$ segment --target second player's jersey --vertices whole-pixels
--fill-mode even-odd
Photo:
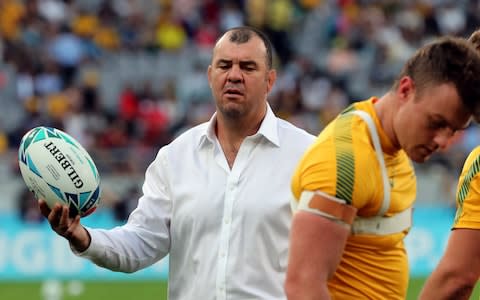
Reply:
[[[348,112],[352,110],[363,110],[371,116],[377,128],[384,156],[391,189],[391,200],[386,216],[390,216],[405,210],[412,206],[416,193],[416,182],[413,167],[405,152],[395,148],[381,127],[373,105],[379,99],[373,98],[366,101],[355,103],[326,127],[301,160],[292,179],[292,190],[297,202],[304,190],[314,191],[318,190],[345,201],[358,209],[357,215],[363,217],[376,216],[384,200],[382,175],[367,125],[361,118]],[[403,241],[408,230],[402,232],[388,235],[349,235],[341,261],[333,278],[329,282],[329,290],[333,299],[404,299],[408,282],[408,263]]]
[[[480,204],[480,145],[472,151],[465,162],[458,182],[456,200],[457,210],[453,226],[453,228],[480,229]]]

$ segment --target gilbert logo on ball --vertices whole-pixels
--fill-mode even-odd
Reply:
[[[50,208],[56,203],[69,206],[71,217],[79,214],[83,217],[92,213],[96,208],[100,199],[100,178],[96,166],[87,151],[72,137],[59,129],[47,127],[35,127],[25,134],[21,142],[18,152],[20,170],[24,181],[29,190],[33,192],[37,198],[43,198]]]

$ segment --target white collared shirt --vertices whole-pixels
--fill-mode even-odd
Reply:
[[[290,183],[295,166],[306,149],[313,141],[315,137],[283,120],[277,118],[268,106],[267,114],[258,132],[244,139],[231,170],[215,134],[215,114],[209,122],[190,129],[168,145],[162,148],[147,170],[143,190],[138,206],[130,216],[126,225],[109,230],[87,228],[92,238],[90,248],[81,254],[99,265],[116,271],[133,272],[156,262],[169,254],[169,300],[203,299],[286,299],[283,288],[288,256],[288,238],[292,215],[290,207],[291,194]]]

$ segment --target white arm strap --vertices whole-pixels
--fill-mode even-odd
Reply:
[[[364,218],[365,217],[357,217],[352,225],[351,230],[352,234],[360,234],[383,235],[388,235],[401,232],[411,227],[412,221],[412,208],[410,207],[400,212],[395,214],[390,217],[376,216]]]
[[[355,114],[361,118],[367,124],[374,147],[379,164],[382,175],[384,193],[383,191],[384,198],[381,206],[379,212],[378,210],[377,216],[383,216],[388,210],[390,206],[390,198],[391,190],[384,158],[383,153],[381,146],[379,137],[374,122],[369,114],[360,110],[356,110],[349,113]]]
[[[370,217],[357,217],[352,225],[352,234],[364,234],[387,235],[401,232],[411,227],[412,219],[412,208],[410,207],[390,217],[384,217],[390,206],[391,188],[388,178],[386,166],[377,130],[375,125],[370,115],[363,111],[357,110],[350,112],[362,118],[367,125],[370,133],[382,174],[384,195],[383,203],[376,216]]]

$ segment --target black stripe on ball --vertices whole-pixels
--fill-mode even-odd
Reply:
[[[74,218],[75,216],[79,214],[79,212],[76,206],[71,202],[69,206],[69,216],[70,218]]]

